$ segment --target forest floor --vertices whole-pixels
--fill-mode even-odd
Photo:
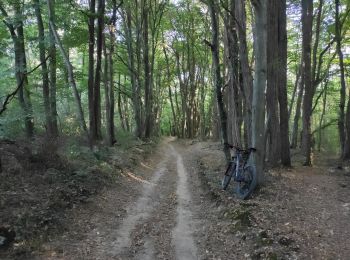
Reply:
[[[255,193],[250,200],[242,201],[233,198],[229,192],[220,190],[220,181],[225,164],[223,155],[219,143],[176,140],[168,138],[163,140],[150,157],[139,157],[138,167],[122,169],[118,178],[114,178],[107,187],[82,203],[76,203],[65,215],[67,220],[62,224],[63,232],[52,232],[46,238],[46,242],[37,246],[29,253],[15,255],[19,259],[187,259],[348,259],[350,252],[350,220],[350,173],[346,170],[336,170],[334,161],[321,160],[318,166],[312,168],[304,167],[296,163],[292,169],[276,169],[267,171],[265,185]],[[0,250],[0,257],[11,259],[14,255]]]

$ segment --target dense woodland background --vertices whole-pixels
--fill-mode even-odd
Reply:
[[[202,0],[89,0],[1,0],[0,5],[0,126],[0,137],[5,138],[77,136],[83,136],[90,145],[102,144],[111,146],[129,134],[145,140],[162,135],[173,135],[183,138],[211,138],[246,147],[255,146],[259,150],[254,159],[259,170],[265,157],[270,166],[291,165],[290,148],[303,150],[306,165],[311,165],[313,152],[326,152],[345,160],[350,159],[350,114],[349,81],[350,65],[349,25],[350,0],[285,1],[281,0]],[[224,151],[228,157],[228,146]]]

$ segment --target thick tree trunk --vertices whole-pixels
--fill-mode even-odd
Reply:
[[[255,62],[255,73],[253,90],[252,113],[252,146],[258,149],[252,155],[252,160],[256,167],[258,178],[258,182],[262,183],[264,179],[264,168],[265,146],[264,138],[265,122],[265,93],[267,76],[266,73],[267,69],[266,44],[267,44],[266,25],[267,4],[265,0],[256,0],[253,2],[255,17],[255,26],[254,45],[256,61]]]
[[[269,0],[267,4],[268,5],[267,26],[267,37],[268,41],[267,50],[267,81],[266,98],[267,120],[267,138],[268,146],[267,159],[270,166],[275,167],[278,165],[281,157],[280,142],[279,116],[278,111],[279,111],[278,102],[278,84],[280,84],[278,76],[278,67],[280,66],[279,62],[279,58],[278,45],[278,2],[281,0]]]
[[[238,35],[239,45],[239,54],[240,60],[239,58],[240,65],[242,72],[243,88],[244,102],[244,110],[245,114],[244,119],[245,131],[246,135],[245,142],[249,145],[251,145],[251,135],[252,131],[251,127],[252,117],[252,102],[253,84],[253,80],[249,63],[247,42],[246,27],[246,23],[245,0],[235,0],[236,19],[236,26]]]
[[[106,111],[106,136],[107,142],[109,146],[113,146],[116,141],[115,135],[114,118],[115,110],[114,81],[114,69],[113,56],[115,45],[115,37],[114,33],[116,30],[116,15],[117,9],[116,0],[112,0],[113,8],[113,12],[112,17],[109,24],[109,40],[110,38],[109,47],[109,52],[107,52],[106,39],[105,40],[105,44],[104,48],[105,52],[105,76],[106,80],[105,85],[105,97],[106,103],[105,101]]]
[[[305,161],[304,165],[308,166],[312,166],[311,153],[312,155],[311,138],[311,127],[312,105],[313,98],[314,94],[314,90],[312,82],[311,59],[312,28],[313,14],[313,2],[310,0],[302,0],[302,27],[303,39],[302,43],[303,47],[303,77],[305,92],[303,104],[303,132],[302,145],[305,156]]]
[[[224,41],[226,64],[228,64],[228,74],[227,97],[227,104],[228,124],[228,140],[229,142],[238,146],[242,146],[241,137],[242,113],[242,99],[241,94],[243,87],[240,86],[239,73],[239,61],[238,57],[239,53],[238,40],[236,32],[236,23],[235,18],[233,15],[235,12],[235,0],[231,0],[230,5],[230,13],[228,13],[224,19],[225,30]]]
[[[103,38],[104,22],[105,4],[105,0],[98,0],[98,6],[97,11],[98,15],[97,24],[97,28],[96,51],[96,64],[94,82],[93,102],[94,114],[93,112],[94,125],[91,133],[91,137],[93,141],[99,140],[102,138],[101,127],[101,95],[100,91],[101,85],[101,76],[102,60]]]
[[[278,94],[280,118],[280,122],[281,158],[281,162],[283,166],[290,167],[291,165],[290,151],[289,132],[289,119],[288,110],[287,87],[287,26],[286,21],[287,17],[286,12],[286,0],[277,1],[279,5],[278,12],[278,52],[279,56],[278,77],[278,82],[279,86],[278,90]]]
[[[222,80],[220,68],[219,51],[219,30],[216,11],[216,6],[214,0],[209,0],[208,3],[211,18],[212,32],[212,41],[211,46],[213,62],[213,75],[215,82],[215,90],[217,102],[220,118],[222,138],[224,142],[224,152],[226,157],[227,163],[231,158],[228,144],[227,129],[227,115],[224,106],[222,91]]]

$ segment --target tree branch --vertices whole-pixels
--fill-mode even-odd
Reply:
[[[24,73],[24,74],[19,85],[17,86],[15,90],[6,96],[5,100],[2,105],[2,107],[0,111],[0,116],[7,108],[7,106],[18,92],[21,88],[22,87],[26,76],[32,73],[39,68],[42,64],[46,62],[50,56],[49,54],[44,61],[38,65],[28,72]]]
[[[312,136],[313,135],[317,132],[326,128],[330,126],[335,125],[336,122],[338,122],[338,119],[332,119],[332,120],[325,124],[320,127],[319,127],[312,132]]]

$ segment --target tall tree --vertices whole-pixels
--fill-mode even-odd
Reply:
[[[29,84],[27,74],[27,65],[25,45],[25,41],[23,25],[23,7],[20,1],[17,0],[12,2],[14,11],[15,17],[14,19],[10,18],[7,12],[4,7],[4,4],[0,0],[0,10],[2,14],[5,18],[3,21],[8,28],[14,45],[15,61],[15,74],[16,78],[17,86],[19,86],[18,97],[19,102],[23,110],[24,114],[24,119],[25,129],[27,137],[32,137],[34,133],[34,123],[32,107],[30,97]]]
[[[96,132],[95,124],[94,105],[94,66],[95,44],[95,15],[96,1],[94,0],[90,0],[89,2],[89,6],[88,29],[89,34],[88,57],[88,96],[89,118],[89,123],[90,135],[91,137],[95,135],[96,136],[95,132]]]
[[[279,45],[278,36],[279,19],[278,15],[279,11],[279,4],[280,0],[271,0],[266,4],[268,5],[267,24],[267,37],[268,41],[267,48],[267,81],[266,98],[267,120],[267,144],[268,142],[267,157],[268,161],[271,166],[278,166],[281,157],[280,155],[281,149],[279,122],[278,89],[279,83],[279,68],[280,64],[279,55]]]
[[[142,44],[143,50],[144,80],[145,102],[145,130],[144,137],[149,139],[152,133],[153,123],[153,88],[151,78],[150,64],[149,53],[149,13],[150,5],[147,0],[143,0],[142,3],[143,27],[142,31],[143,37],[143,46]]]
[[[44,105],[46,128],[47,133],[50,137],[54,135],[52,127],[52,123],[51,116],[52,115],[50,107],[50,99],[49,78],[48,67],[46,61],[45,37],[44,26],[41,13],[41,11],[40,0],[34,0],[34,6],[37,20],[39,41],[39,53],[42,70],[41,72],[42,76],[42,83],[43,95]]]
[[[224,106],[223,96],[222,89],[222,78],[220,69],[219,46],[219,28],[215,0],[208,0],[207,2],[209,9],[211,19],[212,31],[212,40],[211,44],[209,43],[212,52],[213,66],[213,77],[215,80],[215,90],[217,102],[220,118],[222,137],[224,144],[224,151],[227,161],[229,161],[231,156],[230,155],[227,132],[227,115]]]
[[[342,34],[340,16],[339,12],[340,0],[335,0],[335,29],[336,49],[339,61],[340,77],[340,94],[339,115],[338,126],[339,130],[339,134],[341,150],[341,157],[345,159],[350,158],[350,148],[345,148],[346,143],[348,146],[350,142],[345,139],[350,138],[347,134],[345,130],[345,110],[346,88],[345,76],[344,59],[342,49]]]
[[[305,160],[304,165],[308,166],[312,166],[311,153],[312,146],[311,141],[311,124],[312,108],[312,104],[314,93],[314,88],[312,82],[311,59],[312,28],[313,16],[313,0],[302,0],[302,33],[303,37],[302,41],[303,55],[303,79],[305,92],[304,96],[303,105],[303,136],[302,141],[303,145],[303,149],[305,156]]]
[[[104,24],[105,6],[105,0],[98,0],[97,14],[98,16],[97,21],[96,54],[96,64],[94,81],[93,102],[94,113],[93,114],[93,120],[94,124],[91,133],[91,137],[94,141],[98,140],[102,138],[101,127],[101,95],[100,91],[101,85],[101,75],[102,61],[103,39]]]
[[[48,11],[49,17],[49,25],[54,36],[55,42],[60,50],[64,60],[65,65],[67,70],[70,86],[71,86],[76,103],[79,123],[82,130],[86,135],[88,141],[90,141],[91,140],[89,136],[88,130],[86,124],[83,110],[81,100],[76,84],[74,74],[73,67],[65,50],[63,47],[61,40],[57,32],[56,25],[53,20],[53,18],[52,14],[55,7],[53,3],[53,0],[47,0]]]
[[[49,83],[50,92],[49,90],[50,96],[50,107],[51,117],[50,115],[51,125],[52,135],[54,136],[58,136],[59,131],[58,130],[58,122],[57,118],[58,116],[57,111],[57,107],[56,103],[57,103],[56,97],[57,87],[57,62],[56,58],[57,52],[56,50],[54,34],[50,26],[49,29],[49,56],[50,54],[49,61],[49,79],[50,85]],[[54,23],[55,23],[56,17],[56,13],[54,8],[53,7],[51,14],[51,18]],[[55,0],[50,0],[52,1],[52,5],[55,6]]]
[[[255,16],[255,30],[254,39],[255,61],[255,73],[253,90],[252,111],[252,146],[258,149],[253,154],[252,159],[256,167],[259,183],[263,182],[264,178],[264,173],[263,169],[264,167],[265,145],[264,139],[265,121],[265,94],[267,75],[266,76],[267,66],[267,56],[266,52],[267,48],[267,33],[266,29],[267,17],[267,4],[265,0],[254,0],[253,4]]]
[[[287,167],[291,166],[290,150],[289,133],[289,116],[288,112],[287,89],[287,25],[286,0],[279,0],[278,3],[278,52],[279,56],[278,77],[279,86],[278,91],[279,111],[280,117],[280,122],[281,158],[281,164]]]
[[[114,94],[114,67],[113,56],[116,42],[115,39],[116,26],[117,16],[117,7],[116,0],[112,0],[113,9],[112,16],[109,22],[109,53],[105,52],[105,59],[106,67],[105,72],[107,80],[105,84],[106,114],[106,125],[107,123],[106,132],[107,142],[111,147],[116,141],[115,135],[114,118],[115,97]]]

